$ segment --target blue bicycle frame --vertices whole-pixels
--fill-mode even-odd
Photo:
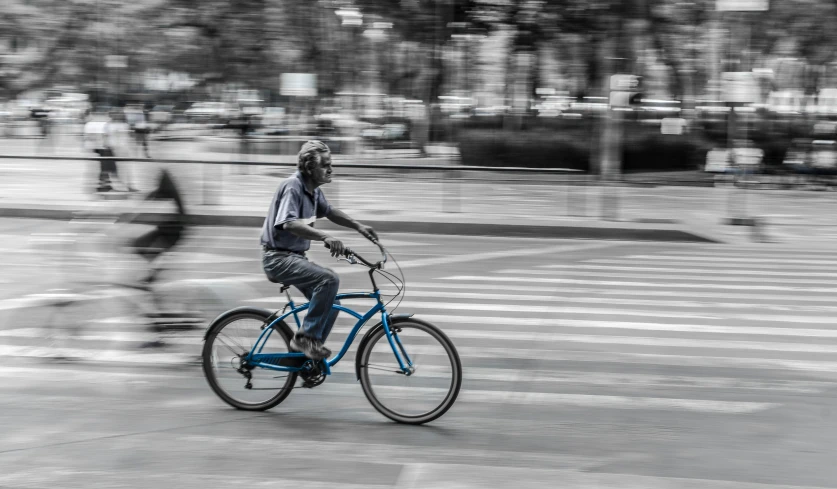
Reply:
[[[356,318],[357,322],[349,334],[340,351],[334,358],[323,361],[325,375],[330,375],[330,367],[338,363],[347,352],[359,331],[369,319],[380,311],[382,315],[382,324],[389,343],[403,373],[408,376],[412,374],[413,363],[397,335],[393,335],[390,325],[390,318],[381,299],[380,291],[376,288],[375,292],[358,292],[338,294],[336,300],[367,298],[376,300],[376,304],[363,315],[353,310],[338,304],[333,304],[332,308],[346,313]],[[263,348],[274,330],[273,325],[293,314],[298,329],[302,326],[298,313],[309,308],[309,303],[296,306],[289,294],[289,301],[285,307],[291,310],[282,314],[265,327],[249,353],[244,359],[249,365],[278,371],[297,372],[304,370],[304,363],[300,366],[279,365],[290,360],[310,360],[302,353],[297,352],[281,353],[262,353]]]

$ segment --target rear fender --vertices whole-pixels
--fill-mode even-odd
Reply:
[[[221,324],[230,317],[242,313],[250,313],[262,317],[266,322],[274,315],[271,311],[266,309],[247,306],[242,306],[226,311],[215,318],[210,324],[204,336],[204,342],[208,337],[209,333],[220,324]],[[284,321],[280,321],[277,325],[277,327],[285,329],[291,338],[293,333]]]

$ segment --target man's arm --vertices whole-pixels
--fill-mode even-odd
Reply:
[[[301,238],[317,241],[324,241],[331,236],[309,225],[303,223],[297,220],[293,220],[285,223],[283,229]]]
[[[342,254],[345,250],[345,246],[342,242],[315,228],[305,224],[297,220],[289,221],[284,224],[284,230],[285,230],[301,238],[317,241],[323,241],[329,248],[332,256],[337,256]]]
[[[353,219],[345,213],[335,207],[330,207],[326,215],[326,218],[338,225],[356,230],[370,240],[377,241],[378,239],[377,235],[374,229],[359,222]]]

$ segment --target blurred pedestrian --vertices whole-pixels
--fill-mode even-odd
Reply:
[[[151,127],[148,120],[148,111],[142,107],[129,107],[125,107],[125,117],[134,138],[136,144],[141,147],[146,158],[151,158],[148,146],[148,136],[151,131]]]
[[[108,115],[97,115],[84,125],[83,133],[85,149],[93,152],[99,156],[99,174],[96,192],[103,193],[119,190],[135,191],[131,186],[126,184],[119,178],[118,167],[116,161],[112,159],[114,155],[113,147],[114,131],[113,125]],[[114,186],[117,181],[121,184],[121,188]]]
[[[43,150],[51,149],[50,128],[50,110],[47,108],[34,108],[30,110],[30,115],[37,125],[38,129],[38,135],[41,140],[40,148]]]

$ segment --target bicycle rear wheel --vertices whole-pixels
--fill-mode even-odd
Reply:
[[[238,409],[256,411],[262,411],[274,407],[283,401],[293,389],[297,376],[297,372],[286,372],[260,368],[248,368],[242,366],[241,359],[250,352],[262,331],[262,326],[266,317],[252,312],[240,312],[226,318],[217,324],[209,331],[202,353],[203,370],[212,390],[225,402]],[[283,322],[272,331],[261,353],[288,353],[291,336],[290,329]]]
[[[63,290],[50,290],[40,294],[29,296],[32,301],[31,305],[15,310],[4,323],[4,336],[10,347],[8,351],[10,355],[26,357],[36,357],[55,360],[96,360],[101,357],[101,352],[114,350],[114,343],[118,341],[117,335],[111,331],[109,321],[111,314],[95,293],[82,294]]]
[[[435,326],[422,321],[406,320],[390,326],[396,345],[403,360],[410,359],[414,372],[408,376],[401,371],[382,325],[372,331],[368,340],[358,352],[361,384],[365,395],[375,409],[385,416],[397,422],[408,424],[422,424],[437,419],[450,409],[458,396],[462,380],[461,362],[454,346],[447,336]]]

